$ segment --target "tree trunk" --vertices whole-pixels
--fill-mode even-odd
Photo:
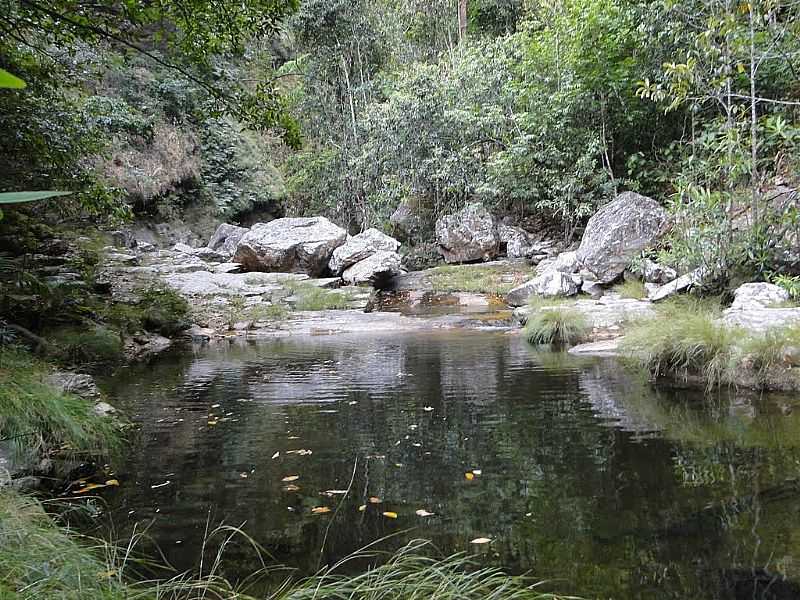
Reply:
[[[459,0],[458,11],[459,37],[459,41],[463,41],[466,37],[467,29],[467,18],[468,0]]]

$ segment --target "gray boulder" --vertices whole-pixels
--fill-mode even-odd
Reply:
[[[439,246],[439,250],[447,263],[455,263],[492,260],[499,254],[500,241],[493,217],[481,203],[474,203],[468,205],[456,214],[443,216],[437,222],[435,228],[437,242]]]
[[[400,237],[406,241],[416,236],[422,228],[422,221],[409,203],[403,201],[398,206],[389,219],[390,223],[394,228],[395,233]]]
[[[60,391],[64,393],[69,393],[86,399],[95,400],[100,397],[100,392],[92,376],[87,374],[83,374],[67,371],[56,371],[48,376],[47,383]]]
[[[667,213],[656,201],[632,192],[625,192],[603,207],[589,220],[577,253],[577,258],[585,268],[592,272],[601,283],[609,283],[616,279],[629,265],[631,260],[643,250],[657,241],[669,228],[669,219]]]
[[[546,297],[572,296],[578,293],[578,286],[571,275],[566,273],[554,270],[548,270],[535,278],[513,289],[507,294],[506,299],[507,303],[511,306],[522,306],[526,304],[532,296],[536,295]]]
[[[790,297],[787,291],[783,287],[768,283],[748,283],[740,286],[734,292],[734,300],[730,308],[733,310],[745,310],[763,308],[770,308],[788,301]]]
[[[400,255],[393,251],[381,250],[376,252],[367,258],[356,263],[345,270],[342,274],[342,279],[350,285],[369,284],[381,287],[390,279],[394,276],[402,272]]]
[[[648,291],[648,298],[653,302],[658,302],[678,293],[687,291],[696,285],[701,284],[705,276],[705,269],[699,268],[664,285]]]
[[[401,245],[399,241],[373,228],[371,228],[348,239],[345,243],[334,250],[328,267],[334,274],[338,275],[353,265],[368,258],[379,251],[396,252]]]
[[[207,247],[212,250],[216,251],[228,258],[230,258],[235,252],[238,244],[241,239],[249,230],[245,228],[225,223],[219,225],[209,241]]]
[[[524,258],[529,258],[537,253],[531,242],[529,234],[521,228],[504,224],[500,224],[497,228],[499,242],[506,247],[506,256],[511,259]]]
[[[255,271],[305,273],[314,276],[319,276],[326,270],[333,251],[347,241],[347,232],[323,217],[311,217],[307,218],[283,218],[254,225],[239,241],[233,260],[243,265],[246,270]]]
[[[643,278],[646,283],[662,284],[661,285],[669,283],[677,278],[677,272],[673,269],[650,260],[645,260],[643,267]]]

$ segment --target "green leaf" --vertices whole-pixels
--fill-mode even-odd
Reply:
[[[23,192],[12,192],[0,193],[0,204],[10,204],[30,202],[54,197],[70,195],[73,192],[55,191],[27,191]]]
[[[2,69],[0,69],[0,88],[21,89],[26,87],[26,83],[21,79]]]

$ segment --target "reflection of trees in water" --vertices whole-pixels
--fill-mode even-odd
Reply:
[[[780,552],[795,548],[791,538],[778,535],[775,518],[787,501],[772,502],[768,511],[759,509],[760,496],[749,504],[736,501],[796,470],[797,419],[761,406],[754,415],[725,409],[725,398],[710,409],[687,394],[656,394],[609,362],[593,367],[566,357],[536,352],[520,340],[500,336],[437,334],[386,338],[322,337],[211,349],[159,363],[115,380],[114,395],[138,415],[142,441],[130,458],[125,479],[140,482],[126,485],[117,515],[135,508],[134,518],[161,515],[154,533],[172,559],[184,566],[200,541],[209,508],[212,521],[240,525],[281,559],[314,570],[329,517],[311,516],[311,506],[335,503],[317,495],[321,489],[345,489],[358,457],[353,496],[333,523],[322,561],[327,563],[383,535],[417,524],[420,528],[390,543],[398,546],[410,536],[432,537],[444,551],[466,548],[468,539],[486,534],[498,539],[492,546],[505,566],[574,582],[576,589],[619,596],[619,589],[659,590],[661,597],[676,597],[718,585],[709,572],[761,559],[768,546],[748,533],[747,526],[776,535]],[[397,510],[402,519],[389,522],[372,505],[362,514],[355,509],[370,494],[384,499],[381,510]],[[299,493],[282,493],[280,479],[290,473],[301,474]],[[425,522],[410,516],[420,507],[440,515]],[[286,456],[287,449],[312,448],[312,457]],[[476,467],[484,472],[475,482],[466,482],[463,472]],[[209,412],[229,420],[212,427],[207,424]],[[710,504],[722,507],[714,515],[697,509]],[[243,546],[233,562],[247,560]],[[150,490],[167,478],[172,485]]]

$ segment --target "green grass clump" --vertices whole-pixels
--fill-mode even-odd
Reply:
[[[758,373],[759,377],[763,377],[771,369],[782,364],[785,350],[790,347],[800,348],[800,323],[784,328],[776,328],[770,329],[760,335],[748,336],[741,341],[741,353]]]
[[[622,298],[629,299],[642,299],[647,298],[647,292],[644,284],[641,280],[636,279],[628,280],[613,287],[613,291],[619,294]]]
[[[46,382],[48,372],[47,367],[24,350],[8,347],[0,350],[0,426],[0,438],[9,442],[19,457],[36,457],[53,448],[59,448],[67,454],[83,455],[105,455],[118,444],[119,432],[117,424],[109,418],[95,415],[93,402],[70,394],[63,394]]]
[[[130,597],[115,575],[101,559],[56,525],[37,502],[14,493],[0,489],[0,575],[0,598],[50,600],[122,600]]]
[[[118,333],[106,327],[96,325],[86,329],[77,327],[67,327],[56,330],[47,336],[52,343],[59,359],[71,364],[86,364],[111,363],[121,361],[123,354],[123,348],[122,341]]]
[[[541,307],[529,315],[523,332],[529,342],[534,345],[547,344],[554,344],[569,345],[577,343],[584,339],[590,328],[589,324],[585,316],[579,311],[568,306],[560,306]]]
[[[737,361],[737,343],[744,336],[738,329],[727,327],[717,321],[720,313],[719,303],[712,301],[703,301],[688,297],[678,297],[658,306],[656,318],[631,322],[622,344],[624,354],[644,368],[654,377],[669,375],[686,378],[690,375],[701,375],[709,388],[732,381]]]
[[[508,266],[453,265],[451,266],[441,266],[431,270],[428,274],[427,278],[434,292],[444,293],[455,292],[465,292],[504,295],[523,282],[535,276],[535,269],[526,267],[517,271],[510,271]]]
[[[100,313],[104,321],[125,333],[130,334],[142,331],[147,331],[170,337],[176,335],[190,326],[190,308],[187,300],[171,288],[160,286],[155,286],[147,289],[139,290],[134,294],[140,299],[135,303],[113,303],[107,306]]]
[[[301,281],[293,281],[284,284],[296,298],[295,307],[297,311],[315,311],[348,309],[352,300],[351,294],[345,292],[326,289]]]

